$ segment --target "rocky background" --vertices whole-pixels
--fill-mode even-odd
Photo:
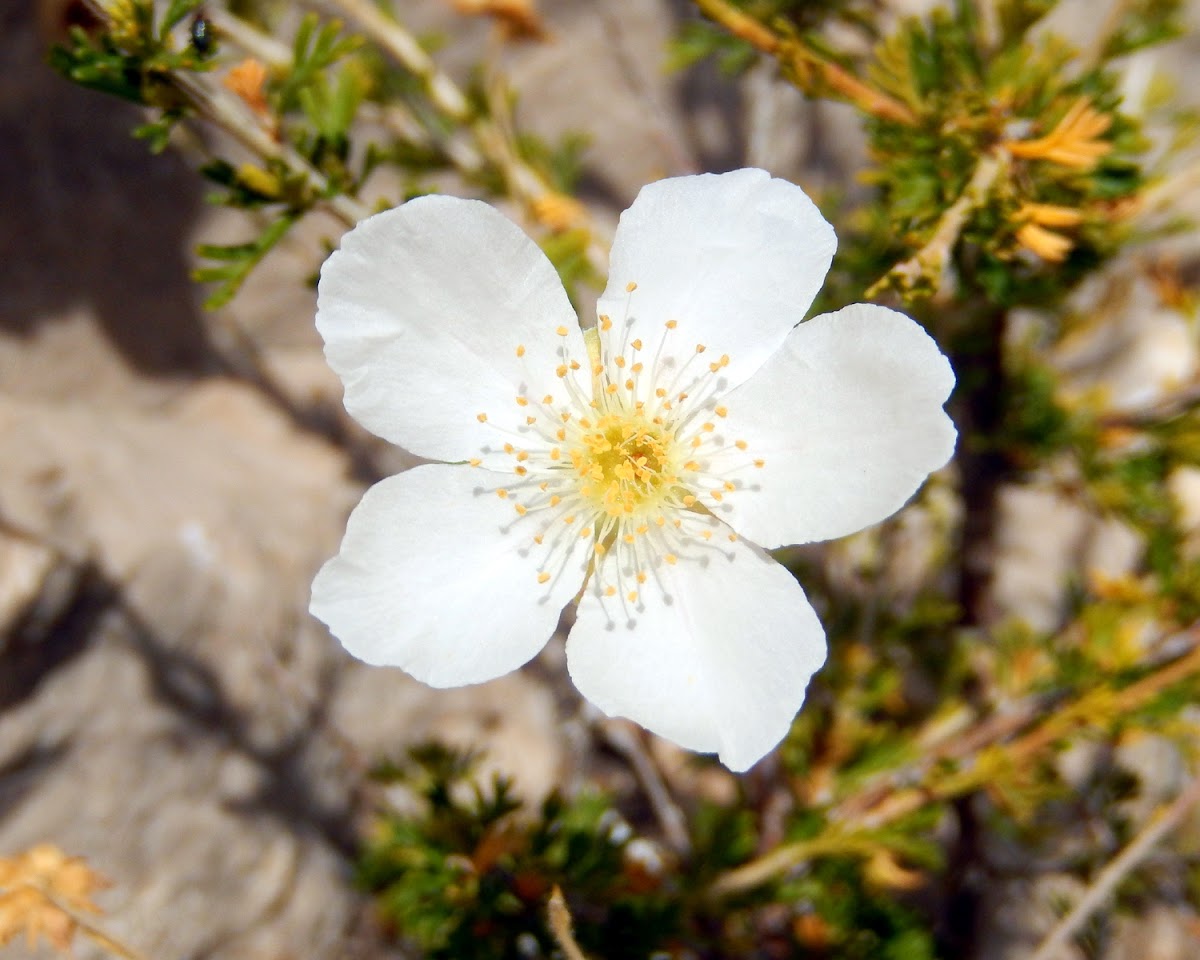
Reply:
[[[270,960],[393,957],[351,884],[349,858],[372,788],[365,775],[372,760],[430,736],[488,748],[490,761],[533,797],[596,768],[579,702],[563,679],[561,639],[523,672],[468,691],[429,691],[397,671],[359,666],[305,613],[310,577],[335,548],[363,482],[363,451],[399,470],[404,456],[375,446],[340,414],[339,385],[322,362],[308,283],[338,225],[313,219],[281,248],[226,310],[206,315],[188,273],[194,244],[237,238],[238,215],[205,209],[200,181],[178,154],[154,157],[128,135],[137,113],[63,82],[42,63],[67,4],[5,0],[0,5],[0,857],[48,840],[87,860],[113,882],[99,897],[110,930],[151,958]],[[688,7],[668,0],[569,0],[543,3],[550,40],[502,52],[528,128],[551,137],[579,128],[592,134],[583,199],[610,223],[642,184],[665,175],[754,164],[814,187],[843,182],[862,145],[848,112],[807,105],[764,66],[734,85],[707,67],[676,75],[664,69],[664,48]],[[1141,545],[1123,529],[1095,524],[1051,492],[1024,488],[1006,496],[994,600],[1040,623],[1055,623],[1069,572],[1083,567],[1118,572],[1137,560]],[[1099,378],[1141,402],[1162,384],[1196,374],[1196,329],[1177,314],[1134,309],[1122,342],[1085,346],[1067,362],[1083,386]],[[1017,878],[996,893],[987,957],[1019,958],[1052,921],[1053,883]],[[1200,956],[1196,923],[1165,910],[1131,922],[1111,960],[1183,960]],[[455,39],[440,62],[461,77],[494,42],[487,24],[459,19],[441,0],[403,4],[414,29],[442,29]],[[1178,757],[1149,741],[1135,759],[1169,797],[1181,777]],[[1192,39],[1155,55],[1184,71],[1200,49]],[[0,958],[29,956],[20,940]],[[1074,10],[1086,32],[1086,3]]]

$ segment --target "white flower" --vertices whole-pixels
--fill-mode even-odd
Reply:
[[[800,324],[827,271],[836,243],[832,229],[800,188],[750,168],[727,174],[674,178],[646,186],[620,220],[596,330],[582,331],[552,265],[517,227],[484,202],[427,196],[372,217],[349,232],[321,271],[317,322],[329,362],[344,382],[346,408],[365,427],[431,462],[369,488],[350,518],[341,550],[316,576],[311,608],[353,654],[367,662],[396,666],[438,688],[481,682],[513,670],[534,656],[554,631],[562,609],[578,597],[578,616],[567,643],[568,670],[581,692],[607,714],[625,716],[690,749],[715,752],[734,771],[749,768],[784,737],[825,654],[824,631],[798,583],[762,549],[840,537],[892,515],[953,452],[956,431],[942,409],[955,377],[933,340],[908,317],[862,303]]]

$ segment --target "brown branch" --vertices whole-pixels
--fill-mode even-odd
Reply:
[[[694,0],[702,13],[737,37],[747,42],[763,53],[776,57],[785,68],[790,68],[798,78],[814,77],[818,82],[839,97],[854,104],[864,111],[876,117],[910,126],[916,124],[916,117],[909,108],[899,101],[871,87],[837,64],[824,58],[801,43],[778,35],[759,21],[724,0]],[[814,93],[814,88],[805,92]]]
[[[1087,922],[1112,896],[1120,882],[1142,863],[1158,844],[1170,833],[1179,827],[1200,801],[1200,776],[1196,776],[1166,810],[1161,811],[1099,874],[1080,899],[1041,942],[1030,960],[1055,960],[1059,953]]]

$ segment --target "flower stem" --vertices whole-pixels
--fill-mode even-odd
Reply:
[[[821,56],[798,41],[780,36],[759,21],[724,0],[694,0],[702,13],[737,37],[749,43],[762,52],[775,57],[798,78],[811,95],[821,86],[877,118],[911,126],[916,124],[916,117],[907,106],[868,85],[839,65]]]

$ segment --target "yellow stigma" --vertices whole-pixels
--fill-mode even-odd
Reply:
[[[676,442],[673,433],[634,410],[628,411],[617,407],[603,414],[581,432],[569,451],[572,466],[580,484],[580,493],[608,517],[619,518],[640,516],[656,508],[671,494],[678,482],[678,469],[675,463]]]

